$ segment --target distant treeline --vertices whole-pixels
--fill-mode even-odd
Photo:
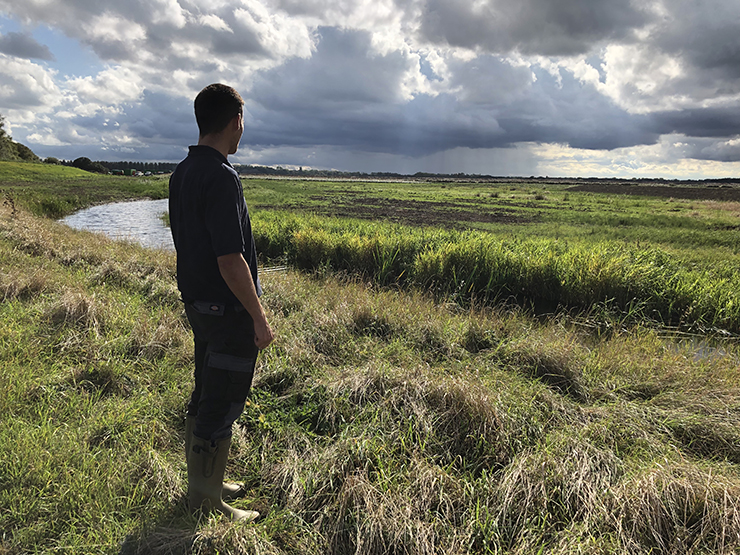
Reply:
[[[254,165],[234,165],[235,169],[242,175],[253,175],[260,176],[344,179],[395,179],[444,182],[474,181],[479,182],[510,182],[515,181],[545,183],[577,184],[586,182],[607,183],[618,183],[669,184],[673,183],[690,184],[722,184],[726,185],[735,184],[740,185],[740,178],[718,178],[698,180],[675,180],[660,178],[623,178],[575,177],[523,176],[497,176],[481,174],[452,173],[452,174],[420,172],[412,174],[405,174],[390,172],[352,172],[332,170],[306,169],[302,168],[296,169]]]
[[[291,177],[340,178],[397,178],[408,177],[400,174],[390,173],[379,173],[345,172],[335,170],[297,169],[299,170],[284,168],[279,166],[275,167],[254,165],[247,165],[235,164],[234,168],[242,175],[270,176]],[[144,172],[149,171],[153,173],[160,172],[169,173],[175,169],[177,162],[151,162],[129,161],[100,161],[95,163],[105,167],[110,171],[132,169]],[[66,165],[75,165],[73,161],[60,161]]]
[[[168,173],[174,170],[177,165],[175,162],[152,162],[130,161],[101,161],[96,162],[110,171],[115,170],[124,170],[131,169],[146,172],[148,171],[154,173],[161,172]]]
[[[572,184],[588,183],[622,183],[667,184],[675,183],[705,185],[711,184],[728,185],[740,185],[740,178],[717,178],[698,180],[675,180],[660,178],[621,178],[528,176],[497,176],[482,174],[455,173],[451,174],[422,172],[411,174],[404,174],[392,172],[354,172],[334,170],[308,169],[292,169],[279,166],[243,165],[235,163],[234,167],[240,175],[249,176],[283,177],[323,179],[392,179],[445,182],[473,181],[482,182],[509,182],[513,180],[525,182]],[[136,170],[141,172],[164,173],[172,172],[177,167],[177,162],[106,161],[93,162],[86,158],[79,158],[73,161],[50,159],[44,161],[77,167],[90,171],[107,172],[115,170]]]
[[[252,165],[234,165],[235,169],[242,175],[270,176],[281,177],[331,178],[373,178],[380,179],[385,178],[389,179],[409,177],[402,174],[386,172],[375,172],[371,173],[359,172],[351,172],[335,170],[305,169],[301,167],[298,169],[291,169],[278,166],[274,167],[270,166]]]

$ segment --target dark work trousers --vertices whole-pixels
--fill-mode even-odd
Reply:
[[[234,306],[197,301],[185,305],[186,313],[194,334],[195,352],[195,385],[188,407],[188,416],[195,416],[194,436],[203,439],[209,439],[214,442],[231,436],[232,425],[240,416],[251,387],[257,356],[259,351],[254,342],[254,323],[248,312],[241,307],[237,310]]]

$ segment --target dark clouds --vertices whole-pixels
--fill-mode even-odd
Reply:
[[[47,60],[48,61],[56,59],[47,46],[38,43],[32,36],[22,33],[10,32],[0,36],[0,52],[12,56],[21,58]]]
[[[638,7],[638,3],[628,0],[484,0],[480,2],[451,2],[447,0],[427,0],[422,4],[420,33],[424,40],[434,43],[442,42],[451,45],[497,53],[517,52],[549,56],[567,56],[587,53],[596,45],[612,41],[634,40],[634,31],[643,27],[654,19],[651,13]]]
[[[667,5],[669,10],[665,17],[665,24],[655,31],[653,45],[660,50],[678,55],[693,70],[711,73],[722,81],[737,80],[740,76],[740,5],[736,2],[722,0],[718,1],[699,3],[692,0],[674,0]]]
[[[725,108],[698,108],[676,111],[654,113],[651,118],[656,129],[662,134],[676,133],[696,137],[704,137],[727,138],[740,134],[740,111],[735,106]]]
[[[309,59],[294,58],[275,68],[257,74],[249,97],[267,109],[280,111],[284,110],[299,113],[319,109],[332,113],[355,113],[367,110],[379,105],[392,105],[404,101],[400,90],[404,73],[411,70],[413,62],[401,52],[395,52],[385,55],[373,52],[370,35],[366,32],[356,31],[343,31],[331,28],[320,28],[317,33],[318,48]]]
[[[533,164],[530,154],[545,144],[584,150],[589,157],[605,151],[646,152],[645,168],[659,156],[664,167],[673,160],[739,161],[740,123],[740,4],[735,0],[711,0],[702,4],[689,0],[459,0],[226,0],[216,3],[204,0],[69,0],[62,2],[0,0],[0,11],[29,27],[48,24],[92,49],[106,66],[95,75],[66,79],[32,60],[53,61],[54,54],[26,32],[0,35],[0,114],[9,111],[17,138],[31,137],[41,148],[71,150],[79,148],[121,158],[177,159],[196,138],[191,99],[202,86],[218,80],[236,86],[246,99],[247,128],[241,144],[258,159],[280,163],[339,167],[365,160],[418,170],[441,166],[434,159],[461,165],[472,160],[480,172],[486,156],[500,161],[516,150],[520,164]],[[619,162],[626,168],[641,168],[640,160]]]
[[[397,55],[360,56],[367,51],[368,34],[363,32],[323,30],[317,50],[310,59],[293,61],[260,74],[250,94],[248,128],[244,141],[251,145],[261,147],[285,144],[296,146],[329,145],[414,156],[424,156],[458,147],[477,148],[505,148],[520,142],[550,142],[568,144],[576,148],[609,149],[656,142],[659,135],[650,128],[650,121],[643,115],[630,115],[592,87],[583,85],[567,72],[554,76],[541,69],[534,72],[528,67],[512,65],[494,56],[479,56],[470,61],[456,60],[451,66],[450,88],[458,93],[418,94],[407,100],[398,94],[411,67],[411,60]]]

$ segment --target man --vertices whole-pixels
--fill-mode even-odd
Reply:
[[[195,348],[195,385],[188,406],[186,421],[186,457],[188,473],[188,493],[191,510],[218,511],[235,520],[253,520],[260,515],[256,512],[237,509],[223,502],[245,494],[241,486],[223,482],[231,439],[231,427],[241,413],[250,390],[258,353],[272,342],[273,334],[259,299],[261,288],[257,272],[257,256],[240,179],[226,158],[236,152],[243,132],[243,100],[237,91],[225,85],[213,83],[197,94],[194,105],[199,134],[198,145],[190,147],[188,156],[178,166],[170,178],[169,191],[169,207],[172,233],[177,254],[177,281],[194,336]]]

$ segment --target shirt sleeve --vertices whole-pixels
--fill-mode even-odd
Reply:
[[[210,235],[211,245],[216,257],[229,254],[245,252],[245,241],[241,224],[242,214],[245,205],[237,175],[233,175],[224,168],[218,179],[213,181],[206,195],[205,225]]]

